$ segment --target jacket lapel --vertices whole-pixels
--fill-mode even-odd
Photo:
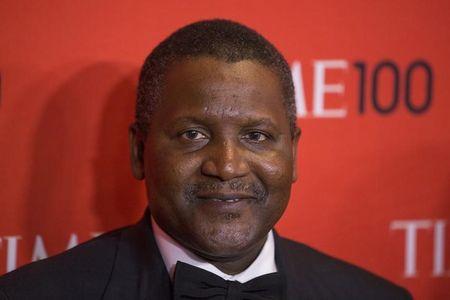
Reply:
[[[170,278],[163,261],[157,246],[151,229],[150,214],[148,208],[142,219],[136,224],[122,231],[122,235],[117,247],[115,263],[112,270],[109,283],[105,290],[103,299],[171,299],[171,285]]]
[[[275,258],[278,270],[284,277],[286,286],[285,287],[286,294],[285,295],[285,299],[313,299],[313,295],[311,294],[311,290],[308,286],[309,277],[312,276],[304,269],[300,269],[296,268],[297,264],[294,260],[298,258],[293,255],[292,251],[286,244],[280,236],[274,230],[275,250]]]

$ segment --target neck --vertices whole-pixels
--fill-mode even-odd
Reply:
[[[191,251],[216,267],[221,271],[229,275],[233,275],[238,274],[242,272],[249,267],[259,254],[265,243],[267,239],[267,235],[266,237],[253,246],[250,250],[242,254],[237,257],[225,258],[227,259],[211,257],[199,252],[192,250]]]
[[[234,251],[240,253],[237,255],[226,255],[218,256],[191,248],[186,245],[182,245],[160,228],[153,218],[151,220],[156,242],[160,251],[169,275],[173,278],[177,261],[184,262],[204,269],[228,280],[238,280],[242,282],[250,280],[256,276],[259,276],[277,271],[274,258],[274,249],[273,234],[269,233],[252,245],[243,251]]]

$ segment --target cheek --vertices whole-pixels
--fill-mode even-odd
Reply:
[[[146,164],[146,175],[153,184],[153,189],[170,189],[174,192],[179,191],[184,183],[188,182],[199,170],[201,161],[195,158],[170,152],[172,151],[158,151],[150,154],[151,159]],[[165,191],[166,194],[169,191]]]
[[[290,155],[285,154],[281,155],[274,155],[267,157],[264,159],[259,159],[257,164],[255,167],[255,174],[262,181],[266,188],[268,193],[268,202],[264,214],[270,215],[270,219],[275,222],[280,218],[286,207],[289,200],[292,181],[292,160]]]
[[[255,163],[255,167],[257,175],[266,185],[270,192],[272,189],[272,192],[279,191],[285,191],[288,189],[285,187],[290,187],[292,180],[292,171],[293,166],[292,159],[291,155],[284,153],[274,153],[262,158],[260,157]]]

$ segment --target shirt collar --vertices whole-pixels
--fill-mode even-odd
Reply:
[[[249,267],[242,272],[234,275],[230,275],[222,272],[216,267],[193,253],[182,246],[161,229],[152,216],[151,221],[152,229],[155,237],[156,243],[159,249],[164,262],[171,279],[173,279],[176,263],[179,261],[198,267],[215,274],[226,280],[237,281],[243,283],[262,275],[270,273],[277,272],[277,269],[275,261],[275,250],[274,239],[272,229],[268,234],[265,244],[257,257]]]

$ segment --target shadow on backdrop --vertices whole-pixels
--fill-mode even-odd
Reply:
[[[34,135],[34,146],[30,163],[30,175],[27,194],[28,205],[25,217],[25,228],[28,233],[43,234],[50,240],[56,239],[65,244],[70,233],[74,232],[98,230],[103,231],[134,222],[139,218],[145,206],[142,184],[132,177],[129,164],[128,137],[127,131],[134,114],[136,68],[110,63],[98,63],[79,71],[57,88],[47,101]],[[54,247],[61,251],[62,244]]]
[[[134,121],[137,75],[138,69],[119,79],[111,89],[102,111],[97,140],[97,145],[93,163],[93,174],[95,174],[95,200],[91,203],[95,206],[93,209],[101,222],[102,228],[110,229],[136,222],[142,216],[146,202],[146,198],[143,184],[135,179],[131,174],[128,134],[129,125]]]

